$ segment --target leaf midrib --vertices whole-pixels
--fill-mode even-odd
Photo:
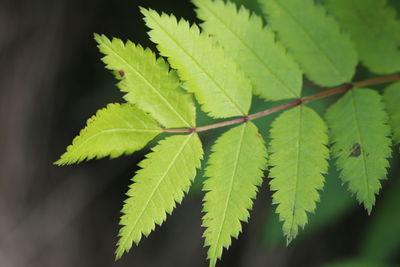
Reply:
[[[353,105],[351,105],[354,112],[352,113],[353,115],[353,119],[354,119],[357,131],[357,135],[360,142],[360,145],[362,149],[365,149],[362,137],[360,128],[360,124],[358,120],[357,119],[358,111],[356,102],[354,94],[354,90],[351,90],[349,93],[351,94],[352,104]],[[370,205],[371,204],[369,200],[370,196],[370,192],[369,177],[368,172],[366,167],[367,165],[365,154],[362,150],[361,155],[363,159],[363,169],[365,177],[366,177],[365,182],[367,190],[368,201],[368,205]]]
[[[120,128],[115,128],[111,129],[103,130],[97,132],[96,134],[92,135],[88,138],[86,139],[71,151],[71,153],[77,151],[81,147],[94,138],[98,136],[103,134],[107,134],[117,132],[139,132],[143,133],[150,132],[148,133],[158,132],[162,132],[162,130],[160,129],[138,129]]]
[[[222,218],[219,229],[218,230],[218,234],[216,240],[214,244],[213,249],[211,254],[215,256],[212,258],[216,258],[216,252],[221,236],[222,229],[225,222],[227,210],[230,200],[233,186],[234,182],[234,178],[237,171],[239,158],[240,158],[243,145],[244,134],[248,126],[247,122],[243,127],[240,137],[240,144],[238,149],[237,152],[234,163],[234,167],[230,179],[228,194],[224,207],[223,217]]]
[[[289,229],[288,237],[289,239],[293,239],[293,232],[292,234],[294,223],[295,209],[296,203],[299,180],[300,174],[299,176],[299,171],[300,167],[299,166],[301,150],[300,147],[302,136],[302,130],[303,110],[303,106],[299,106],[299,132],[297,144],[298,150],[297,149],[296,162],[296,170],[295,175],[296,179],[293,205],[292,208],[292,213],[290,231]]]

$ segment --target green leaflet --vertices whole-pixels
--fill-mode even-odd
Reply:
[[[140,9],[145,17],[146,24],[151,30],[149,33],[151,40],[157,44],[159,50],[163,56],[167,57],[172,67],[176,69],[181,79],[186,82],[185,87],[188,91],[194,93],[203,110],[211,116],[215,118],[223,118],[243,115],[247,115],[251,102],[251,84],[240,70],[238,71],[235,63],[230,58],[226,57],[222,48],[214,44],[212,39],[205,35],[200,33],[199,29],[196,25],[190,26],[188,22],[182,19],[178,22],[173,15],[169,16],[165,14],[160,15],[153,10]]]
[[[386,169],[389,165],[387,158],[391,156],[391,141],[388,137],[390,134],[390,129],[387,125],[388,118],[386,113],[380,96],[376,91],[369,89],[354,89],[349,92],[330,107],[327,112],[326,116],[330,131],[331,140],[333,144],[331,151],[333,156],[337,158],[336,163],[337,167],[340,171],[340,176],[343,181],[347,183],[351,192],[355,193],[358,201],[363,203],[369,214],[375,202],[375,194],[379,193],[380,186],[380,180],[385,179],[387,174]]]
[[[181,202],[185,194],[188,190],[196,174],[196,168],[200,168],[200,162],[203,156],[202,145],[196,133],[188,135],[177,135],[169,137],[161,141],[146,158],[139,165],[141,168],[133,178],[133,183],[127,193],[128,197],[122,209],[123,216],[121,218],[120,223],[122,226],[119,235],[118,247],[116,251],[116,258],[119,259],[125,251],[129,251],[133,242],[138,244],[142,237],[142,235],[147,236],[154,230],[156,224],[161,225],[166,218],[167,214],[171,214],[176,204]]]
[[[203,218],[203,227],[207,227],[204,233],[205,241],[205,245],[209,247],[208,254],[210,261],[210,266],[215,266],[216,262],[221,256],[224,247],[227,248],[231,245],[231,237],[237,238],[241,230],[241,222],[247,222],[249,215],[248,210],[252,208],[253,202],[257,192],[257,186],[262,184],[263,170],[266,166],[266,151],[263,139],[259,133],[256,126],[252,122],[247,122],[230,130],[219,137],[212,149],[213,152],[209,159],[205,174],[209,178],[204,183],[204,190],[207,192],[204,198],[204,206],[203,210],[206,214]]]
[[[365,66],[373,72],[383,74],[393,73],[400,70],[400,21],[396,17],[396,11],[391,7],[389,7],[386,0],[328,0],[326,5],[329,11],[332,12],[341,24],[343,28],[349,32],[356,46],[360,59]]]
[[[279,40],[287,47],[289,51],[298,62],[306,76],[315,83],[321,86],[332,86],[351,81],[354,74],[357,63],[357,55],[354,46],[349,37],[340,31],[338,23],[326,14],[326,12],[322,6],[315,4],[313,0],[260,0],[269,25],[277,32]]]
[[[384,98],[383,98],[386,105],[386,108],[388,112],[390,120],[389,121],[392,128],[393,134],[393,139],[396,144],[400,144],[400,106],[399,108],[400,100],[400,82],[397,82],[387,87],[384,94]]]
[[[66,151],[56,163],[58,165],[63,165],[75,163],[95,158],[99,159],[108,156],[115,158],[125,154],[130,154],[142,148],[155,137],[162,132],[160,126],[151,118],[147,114],[130,104],[110,104],[105,108],[97,111],[96,115],[88,120],[87,125],[73,141],[72,145],[68,146]]]
[[[283,231],[288,243],[295,238],[298,233],[299,226],[303,228],[307,222],[307,212],[314,212],[319,196],[318,190],[322,189],[324,185],[324,178],[322,174],[327,172],[329,151],[326,146],[328,142],[327,128],[324,122],[315,111],[305,106],[299,106],[283,113],[273,122],[270,134],[272,140],[270,146],[271,157],[270,155],[269,165],[273,166],[270,171],[271,183],[270,181],[271,190],[276,191],[273,195],[273,203],[278,205],[276,211],[279,215],[280,220],[283,221]]]
[[[280,100],[300,97],[302,84],[302,73],[297,65],[280,44],[275,41],[275,37],[272,31],[268,28],[264,28],[262,20],[259,16],[252,14],[242,6],[238,11],[236,5],[230,2],[225,3],[221,0],[212,1],[210,0],[193,0],[194,4],[198,7],[197,12],[198,17],[204,21],[202,27],[206,33],[211,35],[223,46],[225,50],[237,63],[249,78],[253,85],[255,93],[268,100]]]
[[[155,54],[149,49],[143,49],[140,45],[136,45],[129,41],[125,44],[119,39],[114,38],[111,42],[105,35],[94,35],[100,50],[105,56],[103,60],[107,68],[118,73],[117,78],[122,80],[118,85],[122,91],[127,93],[124,97],[127,101],[133,103],[141,109],[149,113],[163,125],[170,128],[177,127],[193,127],[195,124],[195,107],[191,97],[180,88],[180,84],[177,76],[174,71],[170,71],[167,63],[161,58],[156,59]]]

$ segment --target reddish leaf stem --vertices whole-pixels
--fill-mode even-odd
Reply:
[[[169,129],[164,129],[164,132],[171,133],[184,133],[203,132],[219,128],[242,123],[251,120],[266,116],[273,113],[291,108],[302,104],[311,102],[320,99],[334,95],[343,93],[356,87],[358,88],[363,87],[385,83],[396,81],[400,81],[400,74],[395,74],[397,75],[385,76],[351,83],[347,84],[312,95],[300,98],[288,103],[256,113],[234,119],[221,122],[199,127],[193,128]]]

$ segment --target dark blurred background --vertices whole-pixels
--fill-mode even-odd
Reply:
[[[138,6],[151,7],[196,22],[192,5],[187,0],[126,0],[114,1],[44,0],[34,1],[0,0],[0,248],[0,267],[31,267],[152,266],[207,266],[206,251],[203,247],[201,223],[201,174],[197,179],[189,195],[162,226],[118,262],[114,262],[114,251],[117,238],[120,211],[126,190],[139,162],[148,150],[114,160],[105,159],[68,167],[57,167],[52,164],[85,124],[87,118],[110,102],[122,102],[122,95],[117,89],[112,74],[105,70],[93,38],[94,32],[131,40],[144,46],[154,47],[148,40]],[[310,223],[290,246],[286,247],[277,217],[273,211],[266,179],[257,198],[249,224],[244,224],[244,231],[223,256],[223,262],[218,266],[317,266],[349,260],[361,267],[376,262],[377,266],[387,263],[395,265],[400,263],[400,203],[399,158],[396,151],[393,156],[389,179],[383,183],[383,189],[371,216],[358,206],[340,182],[333,167],[330,172],[315,215],[310,215]],[[217,131],[200,137],[207,148],[222,131]],[[256,122],[266,136],[272,116]],[[255,99],[254,110],[264,109],[269,104]],[[236,0],[259,12],[254,1]],[[313,106],[322,111],[332,99],[317,103]],[[361,67],[357,79],[372,76]],[[201,114],[198,124],[204,124],[211,120]],[[306,92],[320,90],[306,82]],[[398,11],[400,2],[392,0]]]

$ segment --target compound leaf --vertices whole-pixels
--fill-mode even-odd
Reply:
[[[355,68],[357,64],[357,55],[354,46],[349,37],[341,32],[338,23],[331,17],[327,16],[325,9],[320,5],[315,4],[313,0],[260,0],[269,25],[277,32],[279,40],[287,47],[289,51],[298,62],[306,76],[315,83],[322,86],[334,86],[346,82],[350,82],[355,72]]]
[[[188,22],[182,19],[178,22],[173,15],[169,16],[165,14],[160,15],[153,10],[140,9],[145,17],[146,24],[151,30],[149,33],[151,40],[156,43],[159,50],[163,56],[167,57],[172,67],[177,69],[179,76],[185,83],[185,88],[190,92],[194,93],[203,110],[211,116],[215,118],[222,118],[245,115],[248,113],[251,102],[251,85],[249,81],[242,72],[238,70],[233,60],[225,55],[225,53],[221,47],[216,45],[211,38],[200,32],[199,28],[195,25],[191,26]]]
[[[389,115],[389,121],[392,128],[393,134],[393,139],[396,144],[400,144],[400,110],[399,106],[400,100],[400,82],[397,82],[387,87],[384,94],[384,103],[385,101],[387,111]]]
[[[355,89],[348,92],[328,109],[326,116],[330,131],[331,140],[333,144],[331,151],[334,158],[336,156],[336,165],[339,170],[342,181],[346,182],[351,192],[355,193],[358,201],[363,204],[366,210],[370,213],[375,202],[375,196],[380,190],[380,180],[385,179],[387,174],[386,169],[389,165],[387,158],[391,156],[391,141],[388,137],[390,134],[390,129],[387,124],[388,120],[381,97],[376,91],[369,89]]]
[[[143,235],[148,236],[154,229],[156,224],[161,225],[166,218],[167,214],[171,214],[176,204],[181,202],[185,194],[188,190],[196,174],[196,168],[200,168],[200,162],[203,156],[202,145],[196,133],[188,135],[177,135],[169,137],[161,141],[145,159],[138,164],[141,168],[133,178],[133,183],[127,193],[127,198],[122,209],[123,216],[121,217],[120,224],[122,227],[119,234],[118,246],[116,252],[116,259],[120,258],[125,251],[129,251],[133,242],[138,244]]]
[[[198,7],[197,12],[198,17],[205,22],[201,26],[205,32],[213,36],[224,48],[227,53],[232,57],[245,73],[253,84],[253,88],[255,93],[268,100],[279,100],[300,97],[302,82],[302,73],[297,64],[286,52],[282,45],[276,42],[274,34],[270,29],[263,26],[263,21],[259,16],[252,14],[244,7],[237,9],[235,4],[229,2],[225,3],[221,0],[212,1],[210,0],[193,0],[194,4]]]
[[[326,173],[328,168],[328,159],[329,152],[326,146],[328,142],[327,128],[324,122],[315,111],[305,106],[299,106],[283,113],[273,122],[270,134],[272,140],[270,146],[271,155],[269,160],[271,181],[270,182],[271,190],[276,191],[273,195],[273,203],[278,205],[276,211],[279,215],[280,220],[283,221],[283,231],[288,243],[295,238],[298,233],[299,226],[303,228],[307,222],[307,212],[314,212],[316,206],[316,202],[319,201],[319,191],[324,187],[324,178],[322,174]]]
[[[365,66],[373,72],[381,74],[386,74],[400,71],[400,20],[396,18],[396,11],[391,7],[389,7],[386,0],[354,0],[350,1],[344,0],[328,0],[326,5],[329,11],[333,13],[344,29],[348,31],[352,38],[356,46],[360,59]]]
[[[204,200],[204,209],[203,226],[207,228],[204,233],[205,241],[205,245],[209,247],[208,254],[210,261],[210,266],[215,266],[216,262],[222,255],[223,248],[228,248],[231,243],[231,237],[237,238],[241,230],[241,222],[247,222],[252,204],[257,192],[257,186],[262,184],[263,170],[266,165],[266,151],[263,139],[259,133],[256,126],[252,122],[247,122],[230,130],[218,138],[215,145],[212,148],[212,153],[209,159],[205,174],[208,178],[204,184],[204,190],[207,191]]]
[[[149,113],[163,125],[166,127],[191,127],[195,125],[195,107],[191,97],[184,91],[180,87],[179,79],[174,71],[170,71],[167,63],[161,58],[157,59],[154,53],[149,49],[144,49],[140,46],[128,41],[124,44],[120,39],[114,38],[110,41],[105,35],[94,35],[100,51],[106,56],[102,59],[107,68],[116,72],[116,77],[122,80],[118,85],[121,90],[127,93],[124,97],[128,102],[133,103],[141,109]]]
[[[95,158],[99,159],[108,156],[115,158],[125,154],[130,154],[142,148],[155,137],[162,132],[160,126],[148,115],[131,104],[110,104],[105,108],[97,111],[96,115],[88,120],[87,125],[73,141],[72,145],[68,146],[66,151],[56,163],[58,165],[62,165],[76,163]]]

